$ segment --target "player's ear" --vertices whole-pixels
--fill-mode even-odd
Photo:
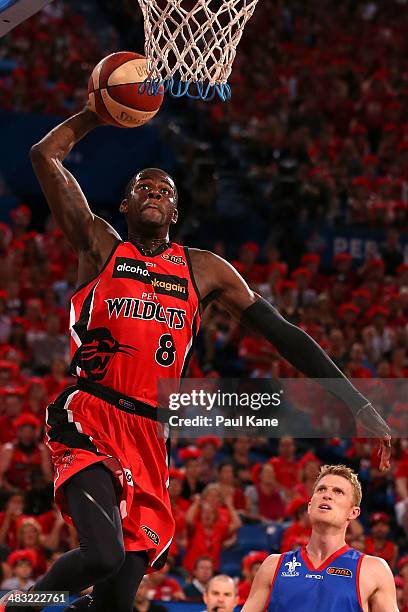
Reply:
[[[172,224],[176,224],[178,219],[178,209],[174,209],[172,216],[171,221]]]
[[[119,209],[120,212],[124,214],[127,214],[128,210],[128,204],[127,199],[123,199],[121,203]]]
[[[360,507],[356,506],[354,506],[351,511],[349,515],[349,520],[353,520],[357,519],[360,515],[361,511]]]

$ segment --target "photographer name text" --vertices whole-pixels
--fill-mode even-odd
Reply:
[[[279,427],[279,420],[276,418],[260,418],[253,415],[241,415],[234,418],[228,418],[221,415],[213,417],[203,416],[199,415],[191,418],[181,417],[177,415],[172,415],[169,419],[169,425],[173,427],[206,427],[221,426],[230,428],[243,427]]]

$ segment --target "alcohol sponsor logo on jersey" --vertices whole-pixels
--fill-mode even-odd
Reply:
[[[179,265],[185,266],[186,264],[182,256],[167,254],[169,253],[165,253],[161,255],[161,256],[164,260],[169,261],[174,264]]]
[[[188,282],[187,278],[150,272],[147,268],[146,262],[134,259],[121,257],[116,257],[112,277],[115,278],[127,278],[137,280],[146,284],[152,285],[156,293],[168,295],[179,298],[186,301],[188,300]]]
[[[285,577],[294,577],[299,576],[299,572],[296,571],[296,568],[301,566],[301,563],[297,561],[295,555],[292,560],[286,563],[285,562],[285,567],[289,567],[287,572],[282,572],[281,575]]]
[[[145,283],[150,284],[149,272],[147,269],[146,263],[143,261],[129,258],[121,257],[116,257],[114,265],[113,274],[112,273],[113,278],[126,278],[139,280]]]
[[[159,274],[156,273],[151,275],[151,284],[157,293],[168,295],[179,298],[183,300],[188,300],[188,283],[187,278],[181,278],[176,276]]]
[[[160,323],[165,323],[171,329],[183,329],[185,324],[186,310],[174,307],[164,307],[158,302],[128,297],[117,297],[113,298],[105,299],[108,309],[108,315],[110,320],[113,316],[117,319],[120,317],[147,320],[155,320]]]
[[[152,529],[145,525],[141,525],[141,529],[145,532],[148,538],[157,546],[159,545],[160,541],[160,539],[157,533],[152,530]]]
[[[326,569],[327,574],[334,575],[336,575],[346,577],[352,577],[352,572],[349,568],[345,568],[330,567]]]

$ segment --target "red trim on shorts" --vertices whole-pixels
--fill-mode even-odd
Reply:
[[[322,563],[319,567],[315,567],[309,557],[306,550],[304,545],[301,550],[301,555],[308,569],[312,571],[323,571],[333,561],[338,557],[343,554],[350,549],[349,545],[345,544],[344,546],[336,551]]]
[[[362,553],[358,561],[356,573],[356,587],[358,600],[361,610],[363,610],[362,599],[361,601],[360,584],[360,575],[361,565],[363,558],[366,554]]]

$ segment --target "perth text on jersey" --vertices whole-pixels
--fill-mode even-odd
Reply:
[[[146,320],[154,320],[160,323],[166,323],[170,329],[183,329],[185,324],[186,310],[174,307],[164,307],[158,302],[127,297],[114,297],[105,299],[108,309],[108,315],[110,320],[114,316],[117,320],[119,317]]]
[[[188,299],[188,282],[187,278],[183,278],[173,275],[161,274],[149,271],[145,261],[129,258],[121,257],[116,257],[114,265],[112,278],[127,278],[139,281],[143,283],[152,285],[155,291],[160,294],[169,295],[187,301]]]

